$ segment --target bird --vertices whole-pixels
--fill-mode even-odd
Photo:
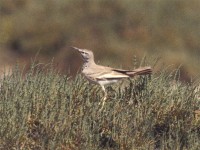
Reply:
[[[129,70],[117,69],[110,67],[99,65],[96,64],[94,60],[94,55],[92,51],[87,49],[82,49],[75,47],[70,47],[72,48],[77,51],[78,51],[81,56],[83,60],[82,72],[88,81],[100,85],[104,93],[104,96],[101,110],[104,106],[105,102],[107,98],[107,92],[105,88],[106,85],[111,85],[109,84],[115,83],[121,80],[121,79],[130,78],[134,77],[138,75],[144,75],[151,74],[152,72],[152,68],[149,66],[145,67],[141,67],[133,70]]]

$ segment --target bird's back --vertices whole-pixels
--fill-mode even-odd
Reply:
[[[86,68],[81,72],[88,78],[94,78],[94,80],[106,80],[113,79],[128,78],[129,76],[123,73],[114,71],[113,68],[108,67],[94,64],[91,66]]]

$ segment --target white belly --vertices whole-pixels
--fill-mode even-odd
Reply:
[[[99,84],[104,86],[105,85],[115,83],[120,80],[115,79],[117,80],[106,80],[98,81]]]

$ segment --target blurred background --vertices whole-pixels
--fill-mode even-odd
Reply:
[[[45,63],[50,62],[54,57],[55,67],[60,69],[64,73],[69,72],[74,75],[80,68],[81,62],[81,57],[74,51],[68,47],[73,46],[94,50],[96,62],[99,64],[127,69],[131,69],[135,61],[135,56],[139,61],[145,56],[148,58],[160,58],[156,70],[160,67],[172,65],[175,68],[181,65],[181,79],[188,81],[192,77],[198,76],[200,72],[199,65],[200,46],[199,42],[200,36],[200,1],[196,0],[114,0],[28,0],[0,0],[0,69],[6,69],[10,66],[15,65],[17,61],[20,64],[30,64],[30,60],[38,54],[37,59]]]

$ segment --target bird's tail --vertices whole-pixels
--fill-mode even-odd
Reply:
[[[132,71],[126,72],[127,75],[131,77],[135,76],[136,75],[145,75],[153,73],[152,72],[152,68],[150,67],[142,67],[137,69],[136,69]]]

